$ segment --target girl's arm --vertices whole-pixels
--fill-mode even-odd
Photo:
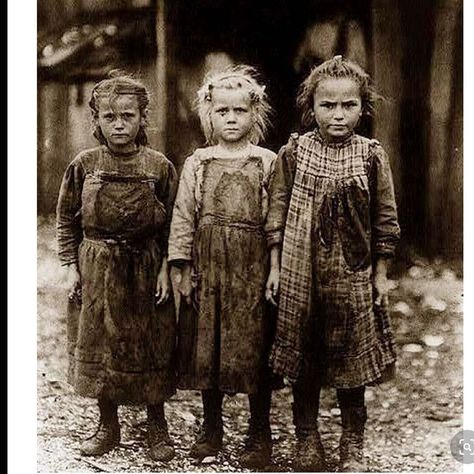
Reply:
[[[195,196],[196,178],[196,173],[194,161],[194,157],[192,156],[185,161],[179,182],[178,190],[172,216],[168,248],[168,260],[170,264],[176,266],[179,272],[177,291],[184,297],[189,305],[191,302],[191,298],[192,284],[191,280],[192,258],[192,252],[196,222],[196,200]]]
[[[266,285],[265,296],[266,300],[276,306],[277,304],[276,298],[278,293],[279,288],[280,268],[280,245],[276,244],[271,247],[270,252],[270,270]]]
[[[398,222],[395,196],[392,175],[388,158],[386,154],[380,145],[376,145],[372,159],[370,176],[371,196],[371,208],[372,242],[371,244],[374,262],[374,286],[376,294],[375,304],[380,305],[390,289],[387,278],[387,271],[390,261],[393,256],[400,237],[400,230]]]
[[[83,238],[83,234],[81,220],[81,208],[82,204],[81,199],[83,183],[85,177],[85,173],[81,159],[78,156],[67,168],[62,181],[59,194],[56,212],[57,220],[56,224],[58,248],[58,255],[62,265],[78,264],[78,247]]]
[[[165,207],[166,215],[166,222],[162,229],[158,238],[158,243],[160,248],[164,254],[162,260],[160,270],[158,274],[156,285],[156,292],[155,296],[157,305],[164,303],[169,298],[171,291],[171,285],[167,255],[170,228],[173,206],[176,195],[178,179],[176,171],[172,163],[168,161],[166,164],[167,168],[163,181],[158,187],[160,194],[159,198]]]
[[[165,161],[166,170],[163,174],[163,176],[159,183],[157,188],[158,192],[157,199],[164,204],[166,215],[166,220],[164,225],[161,230],[157,240],[160,248],[164,255],[164,260],[167,260],[168,245],[172,215],[178,184],[178,178],[176,170],[174,166],[170,161]]]
[[[184,164],[180,179],[172,216],[168,246],[168,261],[172,264],[176,261],[192,261],[192,252],[195,229],[195,212],[196,208],[195,195],[196,179],[193,160],[193,157],[189,157]]]
[[[265,229],[268,246],[281,245],[283,241],[283,233],[286,221],[293,184],[296,167],[296,140],[293,136],[287,145],[283,146],[278,154],[269,188],[269,208],[265,225]]]
[[[372,158],[371,169],[369,178],[370,182],[371,206],[371,223],[372,253],[377,261],[380,257],[389,258],[393,257],[395,250],[400,238],[400,230],[398,222],[396,203],[392,175],[388,158],[384,150],[380,145],[375,145]]]

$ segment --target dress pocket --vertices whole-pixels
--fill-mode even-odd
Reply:
[[[356,183],[352,183],[351,185],[344,188],[339,197],[338,228],[343,250],[344,258],[348,266],[355,271],[366,270],[370,264],[370,217],[369,194],[368,190]]]

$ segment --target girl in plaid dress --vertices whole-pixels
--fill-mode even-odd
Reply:
[[[312,131],[301,136],[293,135],[279,153],[271,189],[271,199],[266,228],[271,248],[272,265],[266,291],[268,298],[274,298],[279,291],[279,310],[276,336],[270,358],[273,369],[293,381],[294,414],[297,442],[295,461],[297,470],[317,471],[327,469],[317,423],[320,390],[323,383],[335,387],[341,411],[343,430],[340,442],[340,467],[341,471],[364,472],[367,468],[363,454],[363,437],[366,414],[364,399],[365,385],[383,382],[394,370],[395,352],[387,311],[387,262],[392,256],[399,238],[399,228],[390,165],[386,154],[379,143],[354,133],[362,114],[372,112],[375,96],[369,77],[357,64],[337,56],[313,69],[301,86],[298,98],[304,124],[313,127]]]
[[[264,290],[269,268],[267,245],[264,227],[268,206],[268,186],[277,154],[255,145],[264,137],[267,128],[270,109],[264,89],[255,79],[255,70],[246,66],[236,66],[208,76],[198,94],[198,108],[202,126],[209,146],[195,151],[184,163],[172,219],[169,246],[169,260],[180,268],[181,280],[178,290],[181,294],[178,346],[179,388],[202,390],[204,420],[201,433],[189,454],[198,459],[217,454],[221,448],[223,438],[222,403],[224,394],[247,393],[249,397],[250,413],[249,433],[245,449],[240,458],[241,464],[247,467],[259,467],[269,463],[272,448],[269,418],[272,384],[268,360],[275,320],[269,313],[270,307],[264,300]]]

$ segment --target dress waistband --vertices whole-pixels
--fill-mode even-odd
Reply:
[[[248,222],[232,220],[232,219],[224,217],[212,215],[207,215],[202,217],[199,221],[199,228],[211,225],[230,227],[242,229],[246,230],[257,231],[263,232],[263,224],[258,222]]]
[[[141,239],[124,239],[104,237],[86,235],[83,240],[95,243],[101,244],[107,247],[117,247],[127,249],[138,249],[146,247],[149,243],[155,240],[149,237]]]

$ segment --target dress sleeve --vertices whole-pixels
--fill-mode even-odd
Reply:
[[[162,181],[156,189],[156,196],[159,201],[163,203],[166,213],[166,221],[157,239],[160,249],[166,253],[168,249],[168,245],[170,230],[172,212],[177,190],[178,182],[177,172],[173,164],[168,160],[166,172],[163,175]]]
[[[57,231],[58,253],[62,265],[69,265],[74,263],[78,263],[78,249],[83,237],[82,222],[81,224],[82,189],[85,176],[85,173],[81,159],[77,157],[70,163],[65,172],[60,189],[56,212],[57,222]]]
[[[388,156],[380,145],[376,144],[373,148],[373,152],[371,157],[370,170],[371,217],[372,252],[375,257],[392,257],[400,238],[400,229],[398,221],[396,203],[392,176]]]
[[[173,210],[170,231],[168,249],[168,259],[170,262],[175,261],[191,261],[196,222],[196,200],[195,196],[196,176],[193,155],[185,160],[180,179],[176,199]]]
[[[283,234],[290,201],[296,166],[296,148],[295,139],[291,138],[289,143],[281,148],[276,159],[275,166],[269,189],[269,207],[265,227],[268,248],[274,245],[281,245],[283,241]]]

